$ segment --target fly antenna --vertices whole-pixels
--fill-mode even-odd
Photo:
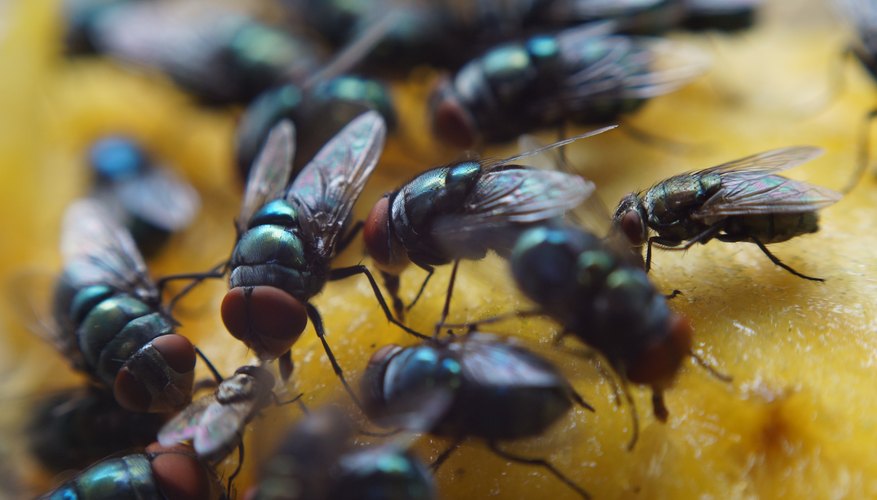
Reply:
[[[505,159],[498,162],[500,164],[506,164],[527,157],[537,155],[550,150],[561,147],[576,141],[598,135],[618,127],[618,125],[610,125],[605,127],[604,127],[581,134],[562,140],[556,142],[549,145],[538,148],[534,150],[527,151]]]

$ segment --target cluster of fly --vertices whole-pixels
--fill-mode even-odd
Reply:
[[[246,182],[229,260],[209,272],[151,280],[141,254],[190,222],[198,206],[198,194],[147,156],[133,139],[118,136],[97,141],[90,155],[96,178],[94,196],[70,206],[62,231],[63,270],[56,284],[52,313],[41,329],[89,380],[89,389],[54,400],[42,409],[42,421],[87,438],[54,455],[44,438],[35,449],[48,465],[82,467],[99,456],[157,440],[142,452],[103,460],[48,494],[46,498],[218,498],[232,492],[218,485],[214,468],[237,448],[243,460],[243,431],[268,406],[282,404],[274,390],[294,374],[291,349],[310,321],[343,388],[367,417],[397,433],[374,446],[356,446],[357,423],[333,407],[309,413],[284,439],[247,498],[367,498],[430,499],[437,496],[430,472],[408,449],[414,433],[430,433],[453,441],[432,465],[434,472],[465,438],[479,439],[504,459],[545,469],[583,498],[589,493],[543,458],[518,456],[501,448],[506,441],[541,435],[575,406],[594,411],[551,363],[517,344],[479,331],[499,316],[468,325],[465,335],[444,335],[457,263],[494,252],[508,261],[512,278],[536,308],[509,315],[545,315],[609,365],[613,382],[631,405],[630,383],[651,390],[654,416],[664,422],[670,414],[663,398],[691,351],[692,328],[648,278],[653,248],[685,248],[712,240],[753,243],[776,265],[804,279],[817,280],[786,265],[765,246],[818,230],[818,210],[839,200],[840,194],[778,175],[818,155],[818,147],[786,147],[670,178],[622,199],[611,221],[611,235],[596,234],[575,223],[569,213],[592,195],[595,186],[574,173],[525,167],[518,160],[615,127],[607,127],[503,160],[473,159],[428,169],[377,200],[366,220],[355,224],[351,212],[397,123],[388,86],[373,77],[408,71],[417,63],[446,69],[426,104],[435,136],[446,144],[466,149],[509,140],[536,129],[617,122],[650,99],[677,89],[705,71],[703,60],[676,42],[645,36],[680,26],[742,29],[753,22],[754,2],[541,0],[437,2],[287,0],[293,24],[269,25],[246,13],[195,4],[128,0],[66,0],[68,51],[102,54],[163,71],[184,88],[211,105],[245,104],[236,139],[238,166]],[[181,334],[161,291],[170,278],[199,280],[226,276],[230,287],[220,306],[224,326],[260,359],[224,379],[205,359],[216,380],[212,394],[192,400],[197,349]],[[348,383],[327,342],[321,314],[311,300],[330,282],[360,275],[368,281],[387,320],[420,340],[416,345],[379,347],[368,362],[357,390]],[[444,308],[434,332],[420,333],[405,324],[405,315],[423,291],[436,266],[454,264]],[[389,305],[368,266],[333,267],[333,260],[360,232],[391,300]],[[398,278],[410,263],[426,271],[428,276],[406,307]],[[637,442],[637,411],[632,408],[630,449]],[[302,26],[321,33],[326,43],[317,43]],[[675,64],[658,66],[657,59],[676,54]],[[342,49],[327,61],[326,44]],[[109,444],[92,448],[91,437]]]

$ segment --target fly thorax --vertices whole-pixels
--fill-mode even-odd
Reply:
[[[427,345],[423,345],[404,350],[391,359],[385,371],[383,393],[388,406],[415,400],[433,390],[457,390],[462,383],[462,369],[459,362],[452,357],[445,356],[439,348]]]
[[[289,226],[274,224],[266,224],[253,227],[245,232],[237,242],[231,260],[230,286],[234,288],[240,286],[257,286],[264,285],[277,287],[296,297],[310,297],[322,288],[322,281],[311,272],[316,265],[308,260],[305,246],[299,234],[297,225]]]
[[[143,302],[129,295],[118,294],[100,302],[89,311],[78,326],[76,332],[80,351],[83,355],[87,364],[92,370],[96,368],[102,352],[131,321],[155,312],[152,308]],[[137,340],[145,343],[141,338]]]
[[[493,91],[494,99],[502,103],[517,103],[519,96],[538,76],[538,70],[534,65],[527,47],[522,44],[515,43],[496,48],[487,53],[481,61],[484,75]]]
[[[157,337],[173,333],[174,329],[170,319],[159,312],[153,312],[130,320],[119,330],[118,334],[105,345],[100,354],[96,367],[98,375],[103,379],[112,380],[125,363],[141,349]]]
[[[437,217],[458,213],[464,210],[466,199],[480,175],[482,167],[476,162],[465,162],[453,166],[434,169],[419,176],[402,188],[392,201],[391,222],[393,231],[407,251],[412,261],[418,264],[441,264],[449,262],[454,257],[445,255],[441,250],[441,242],[435,242],[431,237],[431,227]]]

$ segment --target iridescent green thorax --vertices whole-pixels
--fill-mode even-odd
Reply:
[[[318,266],[309,260],[306,254],[307,250],[298,232],[297,227],[273,224],[257,225],[244,233],[236,244],[230,263],[231,268],[230,283],[231,288],[242,286],[275,286],[300,299],[306,299],[316,294],[323,286],[325,279],[318,278],[314,273],[318,271],[324,274],[326,270],[316,270]]]
[[[482,174],[482,168],[479,162],[471,161],[450,166],[433,169],[422,174],[404,186],[391,200],[391,230],[407,251],[409,258],[416,264],[436,265],[446,263],[453,259],[444,253],[438,243],[429,238],[430,228],[437,217],[461,212],[464,208],[465,200]]]

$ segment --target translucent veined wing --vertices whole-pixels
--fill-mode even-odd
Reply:
[[[491,171],[482,175],[473,188],[464,205],[462,213],[437,218],[432,227],[433,236],[441,241],[450,236],[467,232],[474,233],[486,228],[501,228],[506,225],[533,223],[559,217],[580,204],[593,193],[595,188],[593,183],[578,176],[561,172],[526,168],[510,168]]]
[[[559,382],[564,380],[550,363],[519,346],[487,334],[471,334],[458,344],[461,354],[461,364],[464,377],[481,385],[502,387],[513,386],[547,387],[557,386]]]
[[[193,445],[198,456],[213,462],[221,461],[236,447],[242,437],[245,426],[257,410],[255,400],[247,399],[242,401],[227,403],[216,403],[208,406],[202,414],[199,424],[195,430]]]
[[[165,424],[158,433],[158,440],[161,445],[165,446],[169,446],[186,441],[193,440],[201,423],[204,413],[213,405],[220,405],[217,400],[215,394],[211,394],[195,400]]]
[[[701,171],[701,174],[718,173],[722,178],[721,188],[691,216],[696,219],[702,219],[735,215],[774,213],[797,213],[811,211],[826,207],[840,200],[842,195],[830,189],[782,177],[773,173],[791,168],[818,156],[823,153],[820,148],[802,146],[778,149],[750,156]]]
[[[131,4],[112,10],[98,18],[94,32],[95,43],[99,50],[127,62],[158,69],[172,76],[182,84],[219,99],[231,99],[236,91],[233,84],[218,76],[226,63],[220,50],[231,32],[241,21],[241,17],[232,11],[207,8],[197,2],[167,3],[148,2]]]
[[[724,174],[744,171],[753,175],[769,175],[793,168],[819,156],[825,152],[822,148],[811,146],[792,146],[765,151],[693,172],[691,174],[704,174],[717,173]]]
[[[70,361],[74,369],[85,371],[86,364],[75,335],[70,335],[63,330],[54,316],[54,291],[58,278],[56,274],[34,269],[26,269],[15,272],[4,285],[4,295],[15,311],[15,315],[24,328],[55,347],[65,359]]]
[[[351,211],[365,184],[375,167],[382,152],[386,133],[385,122],[377,112],[369,111],[355,119],[327,143],[298,175],[287,192],[286,199],[299,208],[299,219],[306,239],[318,255],[329,257],[334,253],[336,241],[349,217]]]
[[[558,91],[545,99],[534,102],[531,106],[587,107],[590,102],[600,99],[613,99],[630,98],[645,99],[672,92],[705,72],[709,65],[708,56],[703,52],[679,42],[654,38],[596,34],[585,28],[575,28],[558,34],[559,49],[570,72],[562,77]]]
[[[236,221],[238,231],[240,235],[247,229],[248,223],[253,214],[267,202],[281,197],[288,184],[292,172],[295,143],[295,130],[291,121],[283,120],[272,129],[249,175],[240,212]]]
[[[136,294],[144,299],[155,300],[158,296],[158,291],[148,276],[146,266],[129,232],[96,200],[80,200],[72,204],[67,210],[64,217],[61,241],[61,250],[64,261],[65,277],[75,285],[103,284]]]
[[[172,232],[185,228],[193,221],[200,207],[200,199],[197,192],[186,182],[168,169],[156,167],[151,169],[143,175],[129,180],[122,181],[118,188],[118,195],[123,205],[128,211],[152,225]]]

